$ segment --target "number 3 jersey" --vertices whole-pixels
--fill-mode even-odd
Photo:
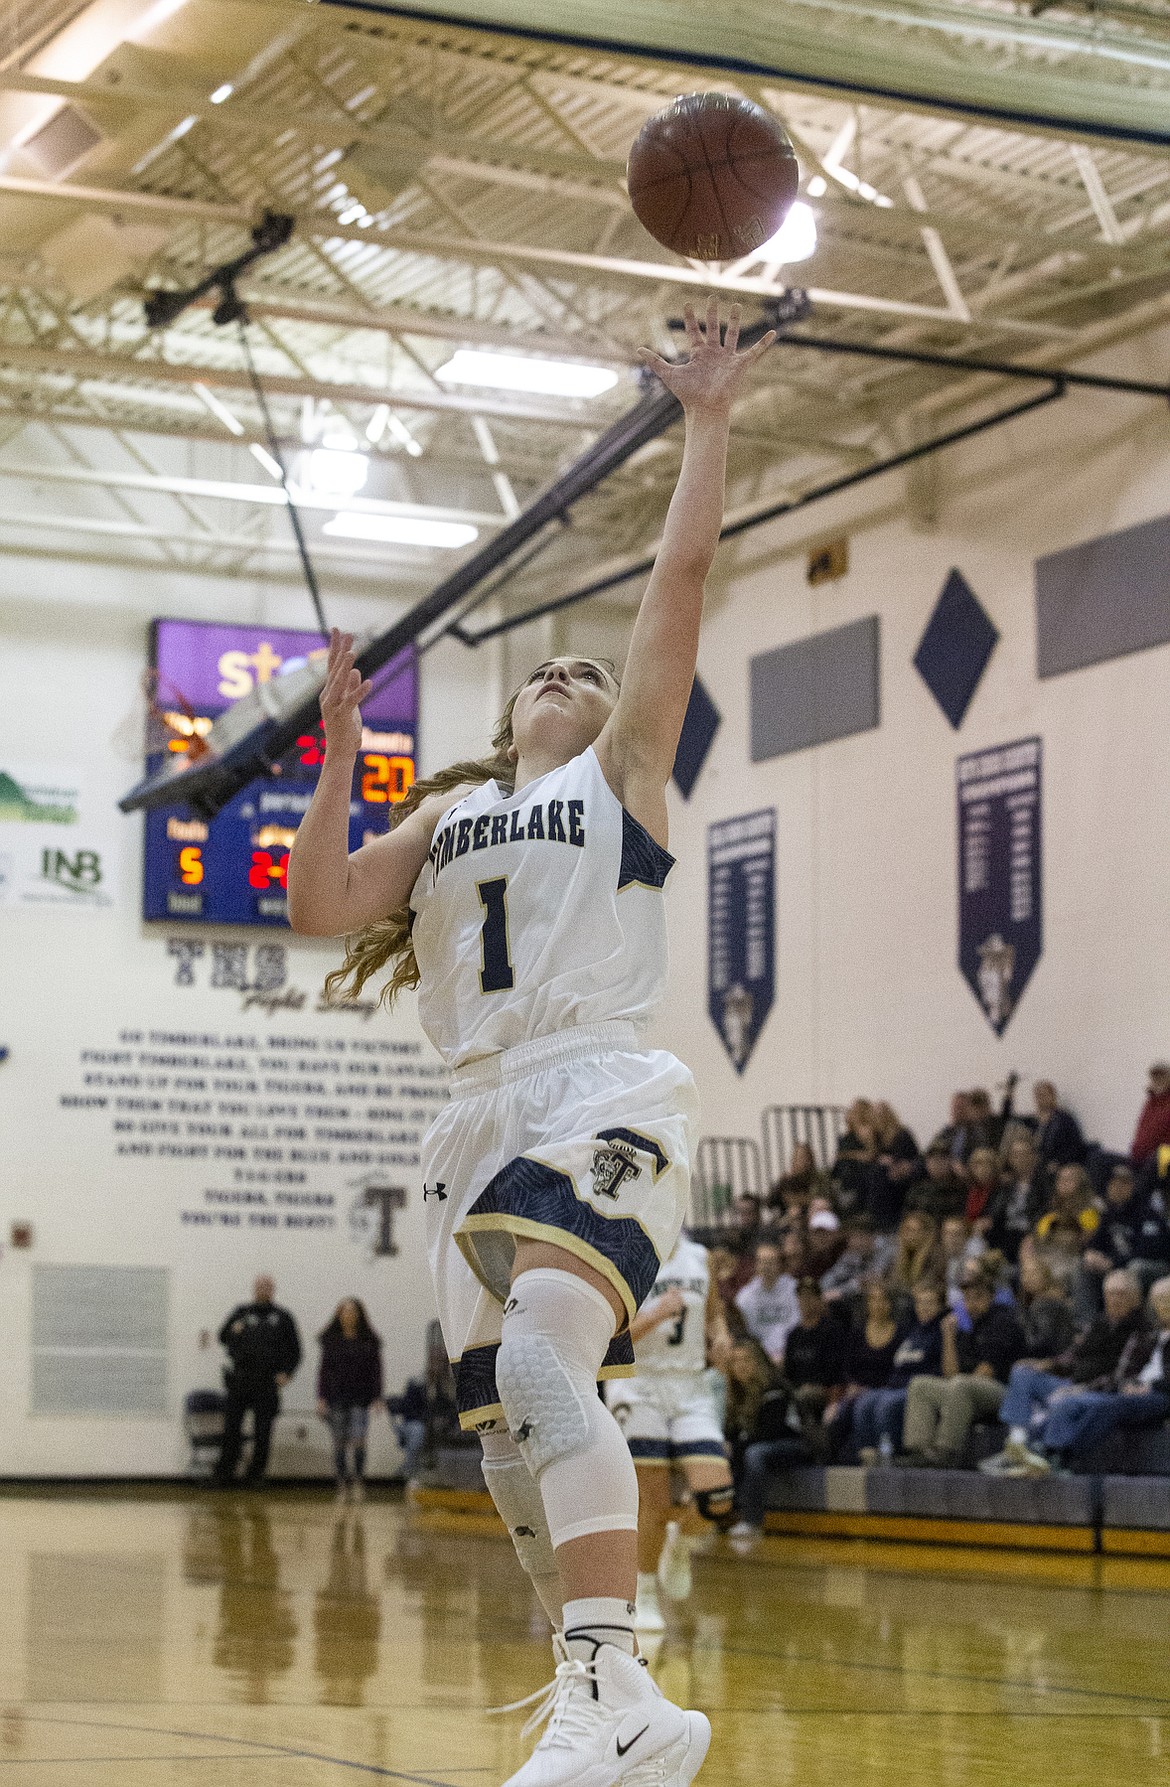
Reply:
[[[494,780],[461,798],[439,819],[428,858],[411,894],[414,949],[420,972],[419,1015],[424,1031],[452,1069],[558,1031],[620,1018],[642,1024],[662,996],[668,966],[663,886],[674,860],[623,807],[606,781],[592,745],[579,756],[508,796]]]
[[[706,1367],[706,1313],[710,1280],[708,1250],[682,1232],[672,1253],[661,1265],[648,1299],[650,1303],[674,1288],[682,1294],[683,1307],[680,1313],[663,1321],[640,1338],[635,1344],[635,1369],[638,1376],[680,1372],[692,1375],[701,1375]]]

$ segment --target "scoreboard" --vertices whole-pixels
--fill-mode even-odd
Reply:
[[[192,817],[181,802],[145,814],[143,915],[145,919],[271,926],[287,923],[287,863],[297,827],[311,800],[326,749],[319,720],[278,764],[276,775],[249,783],[211,822]],[[259,683],[300,668],[327,653],[327,641],[317,632],[160,619],[151,624],[151,656],[166,738],[163,749],[179,755],[194,751],[217,715]],[[389,829],[391,807],[405,799],[414,779],[418,702],[418,660],[413,646],[387,665],[363,710],[363,739],[356,763],[350,806],[350,850]],[[161,768],[161,753],[147,759],[148,772]]]

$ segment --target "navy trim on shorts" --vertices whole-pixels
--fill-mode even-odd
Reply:
[[[634,1217],[604,1216],[577,1194],[570,1176],[544,1163],[521,1155],[506,1164],[492,1179],[465,1215],[461,1232],[474,1245],[476,1226],[508,1228],[507,1218],[557,1231],[568,1237],[571,1251],[574,1238],[610,1264],[629,1290],[634,1311],[647,1299],[662,1264],[647,1232]],[[482,1219],[505,1218],[496,1224]]]
[[[635,1438],[631,1438],[627,1441],[631,1456],[636,1460],[642,1460],[646,1462],[669,1463],[672,1457],[673,1449],[669,1440]]]
[[[456,1389],[456,1402],[461,1421],[464,1416],[494,1408],[500,1403],[495,1368],[500,1343],[489,1343],[470,1348],[451,1365]]]

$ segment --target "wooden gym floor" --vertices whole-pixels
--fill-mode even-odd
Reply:
[[[0,1787],[334,1787],[378,1779],[437,1787],[496,1787],[521,1760],[520,1714],[490,1720],[484,1710],[538,1688],[549,1674],[549,1648],[508,1542],[379,1498],[344,1516],[321,1495],[275,1491],[251,1495],[3,1496],[0,1513]],[[708,1711],[716,1732],[702,1787],[997,1787],[1017,1782],[1033,1787],[1152,1787],[1170,1780],[1170,1566],[1150,1562],[952,1550],[852,1541],[769,1539],[748,1563],[721,1550],[698,1561],[695,1599],[672,1624],[654,1667],[670,1696]]]

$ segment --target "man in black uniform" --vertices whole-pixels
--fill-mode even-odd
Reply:
[[[253,1451],[243,1481],[255,1485],[262,1480],[267,1463],[272,1425],[279,1408],[279,1394],[299,1365],[302,1349],[293,1316],[274,1302],[275,1282],[267,1275],[255,1279],[252,1303],[238,1306],[224,1323],[217,1337],[228,1353],[230,1363],[224,1375],[227,1394],[223,1443],[215,1476],[223,1486],[233,1481],[241,1450],[244,1411],[253,1410]]]

